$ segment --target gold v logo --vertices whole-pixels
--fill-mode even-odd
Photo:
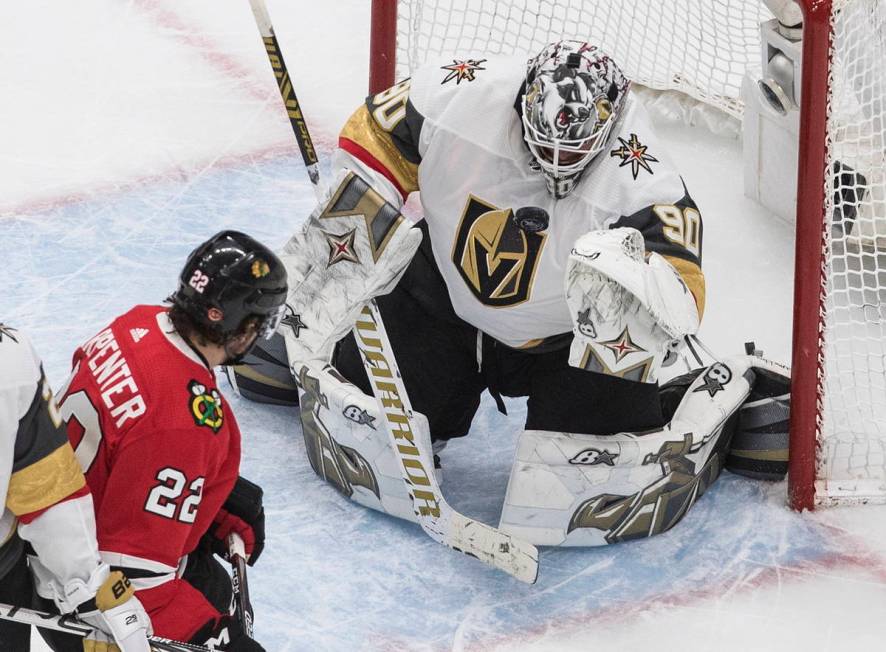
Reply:
[[[512,209],[501,209],[474,196],[470,195],[462,215],[452,253],[452,260],[463,279],[477,299],[483,304],[495,307],[504,307],[516,305],[529,299],[540,253],[546,237],[544,233],[527,233],[514,224]]]

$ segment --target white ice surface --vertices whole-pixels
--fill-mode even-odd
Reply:
[[[724,475],[675,530],[651,540],[599,549],[543,549],[539,583],[529,588],[432,542],[415,526],[373,513],[345,500],[310,471],[295,410],[260,406],[230,397],[244,433],[243,473],[265,487],[269,531],[266,553],[250,574],[258,638],[270,651],[433,650],[881,650],[886,632],[886,508],[854,508],[799,515],[785,508],[785,488]],[[245,0],[89,0],[73,3],[33,0],[26,3],[0,3],[0,259],[3,271],[0,319],[31,332],[55,387],[65,379],[73,347],[134,303],[159,302],[174,288],[176,272],[192,246],[223,227],[239,227],[276,246],[308,213],[314,201]],[[717,352],[736,352],[751,338],[774,359],[789,361],[793,230],[741,196],[739,143],[683,127],[661,128],[705,219],[704,267],[709,284],[703,337]],[[364,95],[368,52],[368,1],[307,2],[267,1],[318,148],[327,154],[338,128]],[[447,447],[445,492],[457,509],[493,524],[498,519],[517,430],[526,411],[522,401],[509,401],[510,417],[502,417],[486,399],[469,436]]]

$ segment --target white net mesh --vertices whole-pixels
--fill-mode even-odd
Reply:
[[[824,372],[820,387],[822,402],[816,495],[823,502],[854,500],[886,500],[886,248],[886,116],[886,5],[880,0],[837,0],[832,16],[833,41],[828,114],[828,172],[825,176],[827,244],[825,262]]]
[[[494,54],[536,54],[546,43],[563,38],[572,38],[594,42],[613,57],[633,81],[658,90],[679,90],[697,99],[716,106],[738,118],[742,111],[739,90],[745,70],[760,70],[759,23],[771,17],[763,4],[754,0],[659,0],[655,2],[613,2],[609,0],[509,0],[505,2],[490,0],[401,0],[398,7],[397,78],[404,78],[418,65],[435,56],[466,58]]]

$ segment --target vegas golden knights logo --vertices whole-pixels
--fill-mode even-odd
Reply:
[[[461,219],[452,252],[452,260],[461,276],[478,300],[486,306],[503,307],[517,305],[529,299],[541,251],[546,237],[545,233],[530,233],[519,228],[514,222],[512,210],[499,208],[470,195]]]

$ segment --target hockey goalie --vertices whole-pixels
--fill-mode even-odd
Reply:
[[[527,397],[527,419],[517,445],[499,528],[527,541],[544,545],[599,545],[654,535],[676,525],[727,464],[753,476],[776,477],[786,469],[787,372],[758,357],[747,355],[720,360],[660,387],[657,379],[698,330],[705,303],[701,215],[615,61],[591,43],[560,40],[527,62],[519,58],[467,58],[425,64],[413,77],[367,99],[345,124],[332,163],[338,174],[326,198],[283,251],[291,290],[277,350],[264,350],[255,365],[237,368],[234,377],[242,393],[284,403],[292,398],[296,381],[308,455],[315,472],[355,502],[407,519],[417,519],[401,472],[367,373],[360,308],[375,298],[414,411],[415,437],[444,466],[446,442],[467,435],[484,390],[505,410],[502,397]],[[415,226],[399,212],[407,197],[419,191],[424,218]]]

